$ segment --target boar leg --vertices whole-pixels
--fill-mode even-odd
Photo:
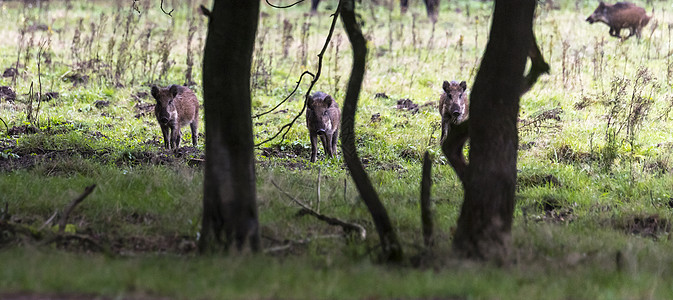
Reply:
[[[621,38],[620,32],[621,30],[620,28],[612,27],[610,27],[610,35],[617,38]]]
[[[310,161],[312,162],[316,162],[317,158],[317,135],[313,133],[310,134],[311,148],[311,156]]]
[[[332,154],[335,155],[336,155],[337,151],[337,145],[338,137],[339,129],[335,130],[332,136],[331,146],[332,150]]]
[[[192,136],[192,142],[194,147],[198,146],[197,145],[198,131],[198,123],[195,119],[190,125]]]
[[[180,142],[181,138],[181,132],[179,128],[172,128],[172,133],[171,140],[172,148],[173,150],[177,150],[179,147]]]
[[[164,140],[165,148],[167,149],[171,149],[169,133],[169,127],[167,126],[160,126],[161,128]]]
[[[326,133],[321,135],[320,136],[322,142],[326,157],[332,157],[332,147],[331,149],[332,136]]]
[[[634,35],[639,39],[641,38],[641,34],[639,29],[637,28],[639,27],[631,27],[629,28],[630,32],[629,37],[630,37]]]

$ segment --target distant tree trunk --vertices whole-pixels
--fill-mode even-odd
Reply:
[[[355,18],[355,4],[353,0],[341,0],[339,4],[341,8],[341,18],[346,32],[353,48],[353,63],[343,106],[341,140],[344,159],[359,192],[373,218],[381,243],[384,261],[401,261],[403,257],[403,252],[384,206],[381,202],[368,177],[357,154],[355,144],[354,123],[358,100],[365,69],[366,57],[367,52],[365,39]]]
[[[513,216],[515,189],[518,140],[517,123],[520,95],[524,89],[524,71],[530,48],[533,43],[532,24],[536,0],[496,0],[493,20],[487,46],[471,92],[469,130],[470,145],[469,164],[461,174],[465,193],[465,197],[458,222],[453,244],[454,249],[463,256],[471,258],[488,259],[502,258],[507,253]]]
[[[208,30],[204,52],[203,71],[203,83],[206,142],[205,146],[206,158],[204,181],[203,215],[201,236],[199,242],[200,251],[228,250],[233,242],[238,250],[244,249],[246,242],[253,251],[259,250],[258,222],[256,200],[255,177],[251,109],[250,72],[259,13],[259,1],[215,0],[212,11],[208,14],[209,18]]]

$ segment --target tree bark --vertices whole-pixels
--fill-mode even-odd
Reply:
[[[519,99],[524,87],[524,72],[527,58],[532,42],[532,23],[536,0],[496,0],[493,21],[491,26],[490,37],[471,93],[469,129],[470,147],[469,162],[462,175],[465,197],[458,222],[453,245],[454,250],[463,257],[482,259],[502,259],[507,253],[513,216],[516,176],[518,137],[516,124],[519,108]]]
[[[204,52],[203,81],[206,142],[205,146],[206,160],[204,181],[203,216],[199,248],[201,252],[228,250],[233,242],[239,251],[244,249],[246,244],[254,251],[259,251],[258,216],[256,202],[255,175],[251,113],[250,73],[259,13],[259,1],[215,0],[209,16],[208,30]]]
[[[341,0],[339,5],[341,6],[341,17],[345,30],[353,48],[353,65],[346,92],[342,116],[342,129],[341,133],[342,149],[344,159],[359,192],[373,218],[382,246],[383,261],[397,262],[403,260],[403,252],[384,206],[381,202],[368,177],[357,154],[355,145],[354,124],[357,104],[365,70],[366,56],[367,51],[365,39],[355,18],[355,4],[353,0]]]

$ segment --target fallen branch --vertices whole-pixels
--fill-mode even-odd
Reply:
[[[302,212],[313,216],[320,220],[325,222],[330,225],[339,226],[347,233],[353,232],[357,232],[362,240],[366,239],[366,229],[362,226],[358,224],[350,223],[341,220],[333,217],[326,216],[317,212],[302,202],[279,187],[275,182],[276,181],[271,180],[271,182],[277,189],[302,208]]]
[[[85,188],[85,190],[79,197],[75,199],[68,205],[60,219],[58,232],[55,232],[48,226],[56,216],[55,212],[40,228],[36,230],[24,225],[14,223],[8,220],[4,220],[0,217],[0,234],[6,237],[3,242],[8,243],[16,239],[20,235],[29,239],[21,239],[25,241],[30,240],[39,245],[49,245],[53,243],[66,243],[72,241],[76,241],[83,245],[87,244],[109,256],[115,255],[105,241],[100,242],[95,238],[85,234],[65,233],[64,231],[67,220],[70,214],[78,204],[82,202],[94,189],[96,185],[94,184]]]
[[[287,240],[286,239],[285,244],[268,248],[263,251],[265,253],[272,253],[277,252],[284,251],[291,248],[292,247],[298,245],[306,245],[313,241],[313,240],[331,238],[341,238],[341,236],[339,235],[324,235],[322,236],[318,236],[310,238],[307,238],[299,240]]]
[[[62,234],[64,232],[67,221],[68,218],[73,209],[85,199],[93,190],[96,186],[96,183],[85,188],[84,192],[77,198],[73,200],[65,210],[59,222],[59,234]]]
[[[55,218],[58,214],[58,210],[56,210],[48,220],[43,223],[43,225],[38,228],[38,231],[40,231],[50,224]]]
[[[7,243],[6,242],[10,240],[10,238],[19,234],[29,237],[33,239],[38,239],[43,235],[39,232],[34,232],[29,228],[20,224],[16,224],[10,221],[6,221],[0,220],[0,232],[3,236],[3,242]]]

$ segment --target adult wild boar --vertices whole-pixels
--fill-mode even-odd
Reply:
[[[156,100],[155,111],[155,115],[162,131],[166,148],[175,150],[179,148],[181,137],[181,128],[188,124],[191,126],[192,138],[193,147],[197,145],[198,114],[199,104],[195,94],[188,87],[172,85],[166,88],[160,88],[156,86],[151,86],[151,94]]]
[[[443,91],[440,97],[439,110],[441,117],[442,132],[441,135],[440,143],[444,141],[445,138],[448,134],[452,126],[463,122],[469,117],[469,104],[467,98],[467,89],[466,82],[462,80],[459,84],[457,81],[444,81],[442,87]]]
[[[326,155],[332,157],[336,153],[338,136],[340,125],[340,111],[337,102],[329,95],[323,92],[315,92],[308,98],[307,103],[306,119],[312,147],[310,162],[315,162],[317,159],[317,138],[320,136]]]
[[[602,22],[606,24],[610,27],[609,34],[614,37],[618,38],[627,39],[635,34],[639,39],[641,36],[641,31],[644,26],[647,25],[651,17],[646,15],[645,9],[628,2],[621,2],[611,5],[600,1],[599,5],[591,15],[585,20],[591,24],[595,22]],[[626,37],[622,37],[619,30],[629,28],[630,34]]]

